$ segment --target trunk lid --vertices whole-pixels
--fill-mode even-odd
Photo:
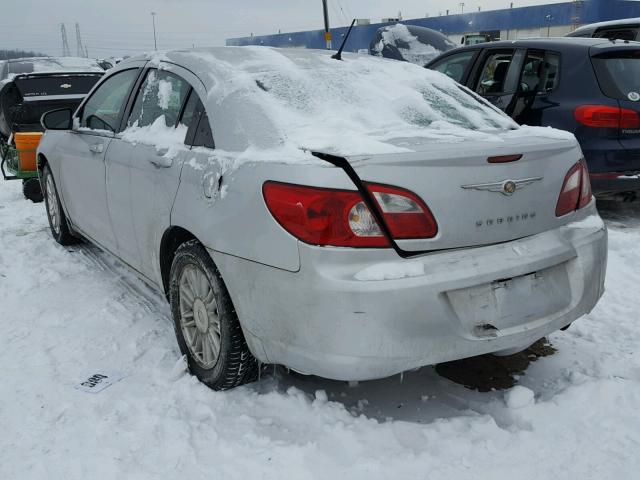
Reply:
[[[499,243],[533,235],[555,228],[572,221],[573,213],[557,219],[555,210],[566,173],[581,159],[581,151],[575,139],[557,133],[552,136],[525,137],[522,130],[503,134],[502,142],[481,142],[469,140],[455,144],[424,141],[414,139],[394,141],[396,145],[409,148],[412,152],[348,157],[348,162],[362,181],[389,185],[410,190],[422,198],[433,214],[440,230],[434,239],[402,240],[397,242],[401,249],[409,252],[477,246]],[[488,158],[506,155],[523,155],[519,160],[507,163],[489,163]],[[511,189],[516,186],[514,193],[506,191]]]

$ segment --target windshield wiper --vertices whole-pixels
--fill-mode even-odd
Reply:
[[[345,37],[337,53],[331,57],[331,58],[342,61],[342,53],[347,41],[356,22],[356,19],[353,19],[353,20]]]

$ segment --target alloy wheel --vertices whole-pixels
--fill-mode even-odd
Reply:
[[[192,357],[199,366],[205,369],[212,369],[216,364],[220,353],[221,337],[221,329],[215,293],[204,271],[192,264],[188,264],[180,274],[179,285],[180,324],[185,343],[188,347]]]

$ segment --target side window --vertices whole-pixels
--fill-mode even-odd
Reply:
[[[196,130],[194,139],[193,146],[200,146],[209,148],[214,149],[215,145],[211,128],[207,113],[203,107],[201,117]]]
[[[636,31],[632,29],[609,29],[607,30],[603,30],[596,33],[595,37],[599,38],[616,39],[622,40],[633,41],[636,39]]]
[[[189,97],[182,114],[179,124],[187,127],[187,133],[185,139],[185,144],[192,146],[200,118],[204,109],[197,93],[192,89],[189,95]]]
[[[520,82],[520,91],[526,93],[530,92],[541,93],[548,93],[554,90],[558,86],[559,80],[560,57],[556,54],[548,52],[529,51],[525,60],[522,74]]]
[[[150,69],[137,94],[127,125],[140,127],[149,126],[163,116],[165,125],[171,127],[176,126],[179,117],[183,106],[191,87],[185,80],[170,72]]]
[[[559,55],[557,54],[547,52],[545,56],[541,85],[540,92],[548,93],[554,90],[558,87],[560,80],[560,64],[561,60]]]
[[[470,62],[475,56],[476,52],[472,51],[468,51],[459,54],[451,55],[434,64],[429,68],[443,73],[459,83],[462,81],[465,72]]]
[[[129,92],[139,73],[138,69],[132,69],[119,72],[105,80],[97,89],[87,101],[82,110],[80,118],[80,126],[85,128],[103,130],[110,130],[115,132],[118,127],[119,119]]]
[[[511,66],[514,56],[514,52],[501,52],[489,55],[486,59],[480,75],[479,81],[475,91],[481,95],[492,95],[508,93],[515,93],[516,86],[513,82],[510,74]]]

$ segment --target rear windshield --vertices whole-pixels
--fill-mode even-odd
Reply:
[[[617,99],[622,99],[636,101],[640,100],[640,50],[634,50],[626,52],[614,52],[606,55],[593,58],[593,62],[601,89],[606,96]]]
[[[32,58],[28,59],[11,61],[7,62],[7,73],[9,77],[22,74],[50,72],[96,72],[105,71],[94,60],[90,59],[71,57],[65,57],[61,58]]]

